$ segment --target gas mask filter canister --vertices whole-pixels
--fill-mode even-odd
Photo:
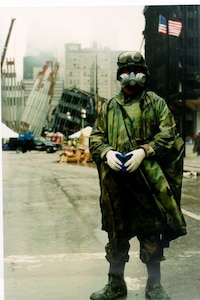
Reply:
[[[142,87],[142,85],[143,87],[146,81],[146,75],[143,73],[136,73],[132,72],[128,74],[126,73],[122,73],[119,77],[120,83],[122,88],[123,88],[128,85],[133,86],[136,84],[137,84]]]

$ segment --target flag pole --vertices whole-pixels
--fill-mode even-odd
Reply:
[[[169,62],[170,64],[169,57],[169,30],[168,26],[169,16],[169,6],[167,6],[166,27],[166,62],[167,60],[166,65],[166,101],[169,105],[169,71],[170,67]]]
[[[144,42],[144,34],[141,42],[139,53],[140,52],[141,53]]]
[[[186,56],[186,25],[187,27],[186,20],[186,5],[184,5],[183,8],[182,14],[183,18],[183,22],[182,41],[182,137],[184,141],[184,156],[186,156],[186,149],[185,145],[186,139]]]

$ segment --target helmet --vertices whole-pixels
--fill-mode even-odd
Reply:
[[[143,57],[140,52],[135,51],[133,52],[125,52],[121,53],[118,57],[118,61],[117,63],[118,67],[117,72],[117,80],[119,80],[119,75],[122,73],[123,69],[130,67],[138,67],[142,68],[145,73],[148,73],[148,71],[146,63]]]

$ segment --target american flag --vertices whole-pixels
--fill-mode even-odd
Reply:
[[[167,22],[165,17],[161,15],[159,15],[159,21],[158,32],[161,33],[166,34],[167,32]]]
[[[168,20],[168,29],[167,26],[167,21],[165,17],[161,15],[159,15],[159,21],[158,32],[164,34],[166,34],[168,32],[169,35],[179,37],[180,33],[181,34],[182,27],[182,23],[183,22],[179,21]]]
[[[180,34],[182,29],[182,22],[180,21],[175,21],[169,20],[168,23],[168,31],[169,35],[170,35],[174,36],[179,37]]]

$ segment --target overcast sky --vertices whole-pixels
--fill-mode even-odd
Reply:
[[[15,57],[17,70],[16,71],[20,72],[23,55],[37,55],[42,51],[50,51],[59,59],[64,56],[64,43],[80,43],[83,48],[88,47],[92,47],[93,42],[97,42],[98,46],[102,48],[108,47],[112,50],[139,50],[142,40],[142,32],[144,29],[145,21],[143,13],[144,6],[134,6],[83,6],[47,7],[18,8],[8,7],[0,7],[0,47],[2,52],[9,29],[12,17],[16,19],[13,28],[8,48],[6,57],[10,58]]]
[[[59,62],[64,56],[64,43],[81,43],[82,48],[88,47],[92,47],[93,42],[97,42],[98,46],[102,48],[108,47],[112,50],[139,50],[142,42],[142,32],[145,26],[145,19],[143,14],[143,10],[145,5],[155,4],[160,5],[155,1],[147,1],[121,0],[63,0],[34,0],[34,7],[33,1],[13,0],[1,0],[0,7],[0,52],[2,53],[12,18],[17,19],[15,20],[6,56],[8,58],[15,58],[16,66],[16,70],[18,78],[22,76],[23,56],[28,55],[37,55],[43,51],[48,51],[53,53],[57,58]],[[185,4],[183,0],[178,0],[175,4]],[[170,1],[166,1],[161,4],[170,4]],[[158,22],[158,20],[152,20],[152,22]],[[140,5],[136,4],[140,1]]]

